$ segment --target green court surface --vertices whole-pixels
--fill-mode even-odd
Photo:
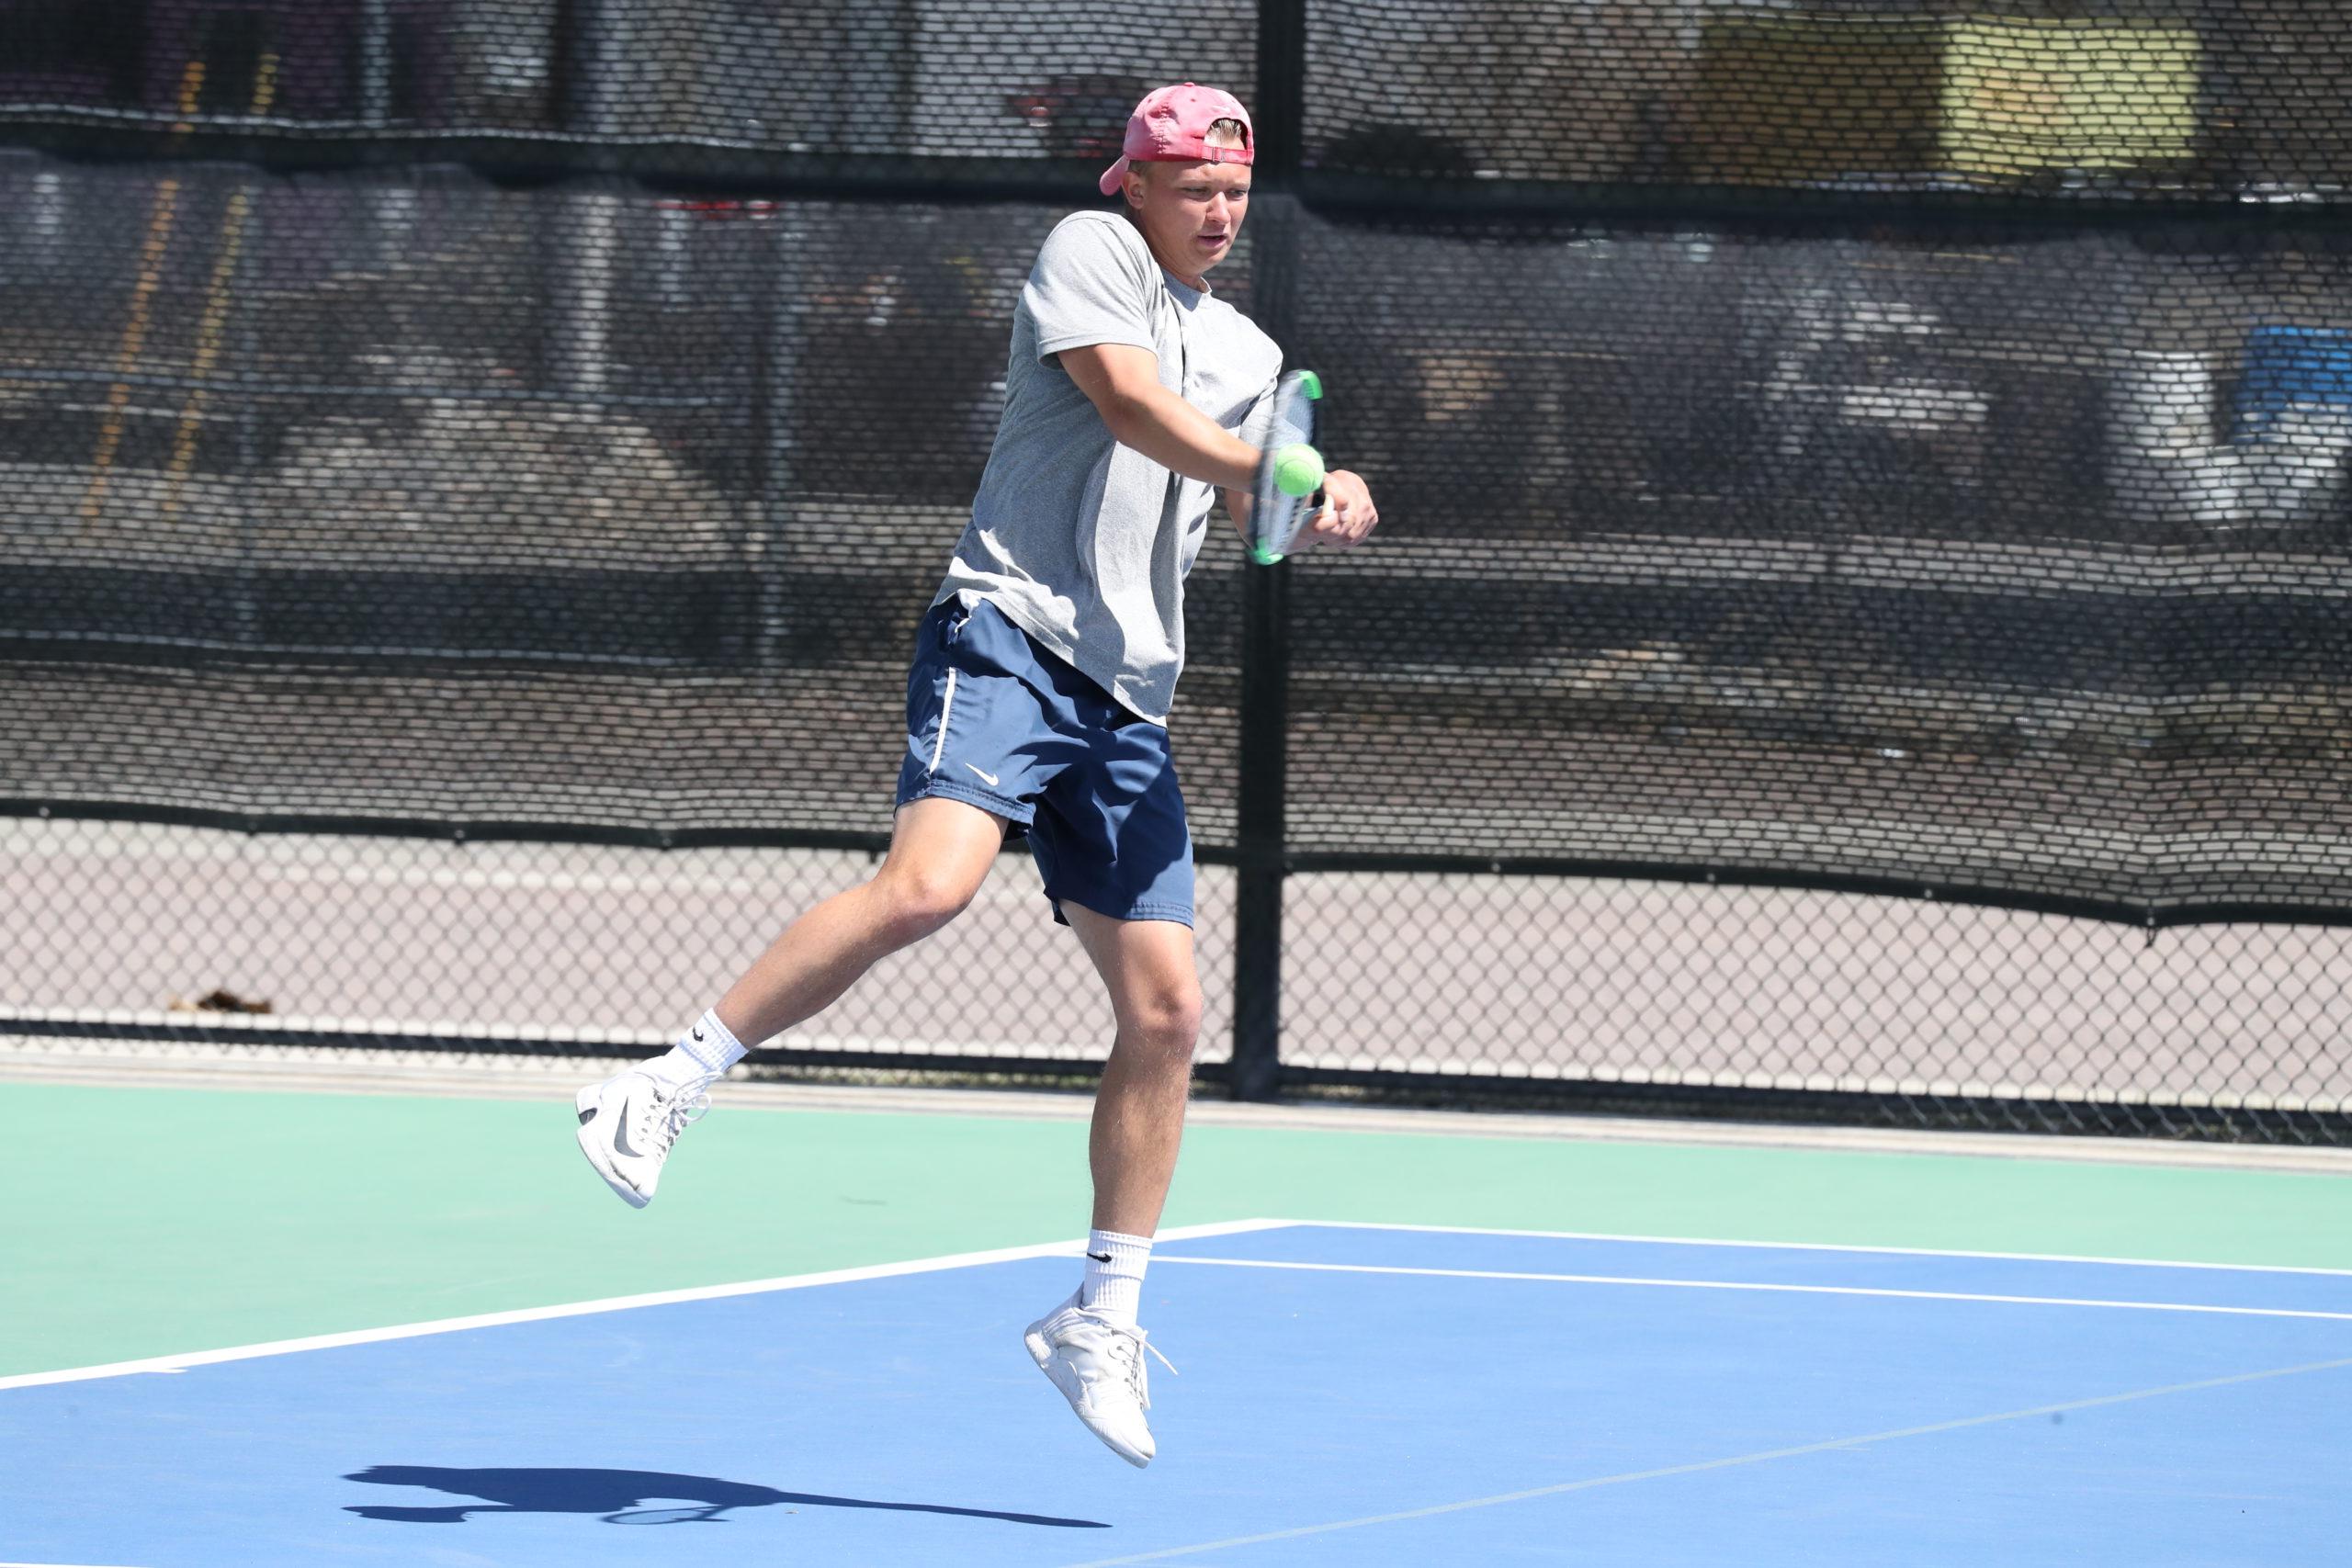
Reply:
[[[1082,1120],[959,1116],[952,1093],[930,1114],[720,1107],[685,1137],[653,1207],[636,1213],[615,1201],[575,1151],[567,1087],[551,1087],[547,1100],[0,1083],[0,1113],[17,1145],[12,1201],[0,1218],[0,1377],[487,1313],[1051,1242],[1085,1234],[1086,1129]],[[1663,1125],[1657,1142],[1329,1129],[1213,1124],[1191,1129],[1166,1225],[1263,1217],[2352,1269],[2352,1174],[2163,1163],[2164,1150],[2146,1146],[2146,1162],[1679,1144]]]

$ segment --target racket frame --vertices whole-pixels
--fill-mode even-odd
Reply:
[[[1323,395],[1319,376],[1310,369],[1286,372],[1277,383],[1266,442],[1261,450],[1252,491],[1250,555],[1261,566],[1280,562],[1303,528],[1323,503],[1323,491],[1319,485],[1310,496],[1294,497],[1283,493],[1274,480],[1273,467],[1278,455],[1289,446],[1314,443],[1317,406]],[[1295,430],[1281,431],[1286,409],[1295,410]]]

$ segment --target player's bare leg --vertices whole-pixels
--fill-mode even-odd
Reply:
[[[961,801],[929,796],[910,803],[898,813],[890,852],[869,881],[827,898],[795,919],[707,1016],[670,1053],[582,1089],[575,1099],[578,1141],[584,1155],[616,1194],[636,1208],[651,1201],[663,1165],[678,1135],[708,1107],[707,1090],[724,1071],[719,1043],[752,1046],[830,1006],[876,962],[942,928],[967,907],[982,884],[1002,841],[1003,819]]]
[[[1063,909],[1109,990],[1118,1028],[1098,1095],[1089,1143],[1095,1198],[1087,1276],[1081,1290],[1029,1329],[1026,1339],[1033,1357],[1098,1438],[1133,1464],[1146,1465],[1157,1450],[1148,1425],[1147,1339],[1136,1318],[1143,1270],[1172,1176],[1181,1141],[1202,1004],[1191,928],[1174,921],[1119,921],[1065,903]]]
[[[1154,1233],[1170,1184],[1179,1149],[1203,1005],[1192,928],[1172,920],[1122,921],[1067,904],[1063,909],[1109,990],[1116,1023],[1114,1047],[1101,1081],[1090,1137],[1090,1162],[1094,1186],[1093,1227],[1145,1237]]]
[[[873,879],[823,900],[797,918],[717,1004],[716,1012],[738,1040],[751,1047],[808,1019],[831,1004],[876,961],[940,930],[964,909],[978,892],[1002,843],[1005,820],[963,801],[933,796],[911,802],[898,813],[891,848]]]

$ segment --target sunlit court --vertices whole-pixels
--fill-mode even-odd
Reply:
[[[1306,1565],[2330,1565],[2352,1536],[2352,796],[2351,23],[2317,0],[0,0],[0,1568],[311,1568],[311,1564]]]

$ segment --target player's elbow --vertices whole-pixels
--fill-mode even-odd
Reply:
[[[1159,391],[1156,357],[1149,351],[1125,344],[1092,344],[1064,351],[1059,357],[1063,367],[1118,441],[1132,445],[1132,437],[1147,427],[1151,416],[1150,400]]]

